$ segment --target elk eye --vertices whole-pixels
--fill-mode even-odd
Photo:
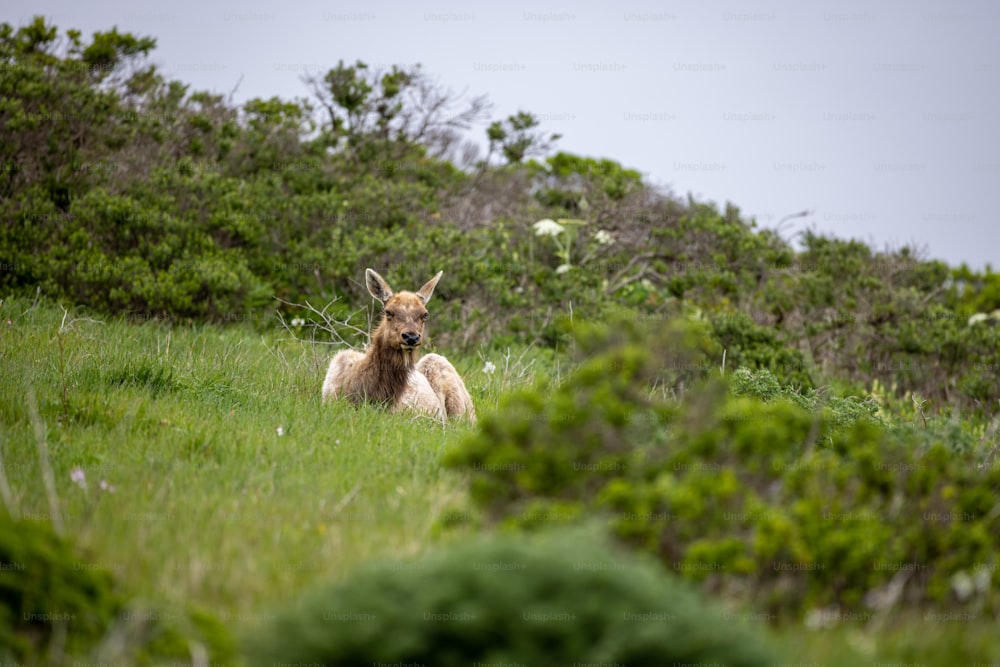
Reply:
[[[395,315],[394,311],[386,310],[385,315],[387,319],[392,319]]]
[[[429,313],[426,312],[421,315],[421,320],[426,321],[427,321],[429,317]]]

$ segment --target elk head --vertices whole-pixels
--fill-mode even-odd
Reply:
[[[367,287],[371,295],[383,304],[384,314],[382,322],[373,334],[373,340],[378,339],[381,344],[403,352],[405,357],[416,357],[414,353],[425,340],[424,330],[428,315],[426,305],[443,273],[439,272],[416,292],[401,291],[395,294],[386,281],[376,272],[370,268],[366,270]]]

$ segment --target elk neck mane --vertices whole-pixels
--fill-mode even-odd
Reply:
[[[406,388],[409,377],[419,358],[419,351],[394,348],[388,341],[386,320],[384,318],[372,334],[369,348],[363,360],[359,361],[348,393],[353,401],[368,401],[379,404],[393,405]]]

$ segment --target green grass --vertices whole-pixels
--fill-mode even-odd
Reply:
[[[419,417],[336,403],[321,405],[320,387],[331,348],[290,339],[282,330],[258,332],[249,327],[175,326],[117,320],[93,321],[46,303],[8,300],[0,304],[0,444],[7,485],[2,499],[10,512],[32,521],[53,522],[87,554],[87,569],[108,569],[131,595],[168,606],[192,604],[217,614],[238,637],[244,636],[310,587],[348,577],[363,564],[413,556],[478,529],[478,512],[467,499],[465,478],[440,466],[442,452],[474,429],[461,423],[443,426]],[[1000,660],[992,615],[986,613],[965,623],[933,623],[898,615],[889,620],[812,631],[799,625],[777,629],[778,642],[791,662],[840,665],[907,660],[934,666]],[[480,414],[495,408],[500,394],[542,376],[558,378],[567,370],[552,353],[532,348],[516,350],[486,349],[460,356],[443,349],[464,377]],[[70,477],[77,467],[86,474],[83,486]],[[458,528],[441,529],[456,516],[465,518]],[[497,366],[491,374],[484,370],[485,360]],[[53,481],[52,494],[46,491],[46,475]]]
[[[54,513],[45,491],[35,426],[43,428],[64,531],[138,594],[173,602],[195,600],[225,617],[247,618],[321,579],[336,579],[370,559],[412,555],[425,548],[442,513],[467,508],[461,476],[440,469],[439,452],[471,427],[438,425],[424,418],[338,403],[321,405],[320,386],[330,349],[233,328],[179,327],[79,320],[62,326],[62,312],[41,306],[18,318],[28,304],[8,302],[2,309],[0,408],[3,455],[15,511],[27,519],[49,521]],[[479,358],[454,360],[482,410],[499,378],[483,374]],[[76,467],[85,471],[86,490],[70,479]],[[32,417],[31,395],[37,396],[37,416]],[[102,480],[115,488],[112,493],[99,488]]]

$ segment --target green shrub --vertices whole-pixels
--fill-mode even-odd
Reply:
[[[0,659],[23,664],[49,664],[61,655],[67,658],[107,658],[109,650],[114,661],[144,664],[172,659],[190,659],[192,646],[200,646],[214,662],[231,661],[235,656],[234,644],[226,629],[210,614],[196,609],[170,610],[128,600],[107,569],[80,554],[70,543],[56,535],[48,524],[35,521],[15,521],[5,515],[0,515]]]
[[[800,407],[810,410],[815,410],[825,407],[829,412],[834,426],[849,426],[861,421],[876,421],[883,423],[878,414],[880,405],[872,396],[840,396],[834,395],[824,398],[817,392],[783,384],[767,369],[756,370],[746,367],[736,368],[728,377],[731,394],[738,396],[749,396],[766,402],[781,399],[789,401]]]
[[[683,337],[616,323],[578,333],[588,359],[557,388],[531,387],[506,397],[495,414],[481,414],[480,429],[447,455],[447,464],[469,472],[471,494],[497,520],[530,528],[602,515],[624,541],[660,556],[667,566],[713,590],[725,590],[776,615],[801,613],[808,608],[832,605],[858,610],[885,597],[898,573],[913,571],[898,594],[908,601],[927,604],[985,603],[990,597],[982,591],[971,600],[956,592],[953,579],[995,566],[995,551],[1000,548],[1000,520],[993,491],[1000,482],[1000,469],[983,446],[953,445],[953,433],[941,427],[918,435],[911,430],[885,427],[872,400],[798,393],[766,371],[736,370],[731,386],[715,381],[690,383],[680,401],[649,387],[678,387],[658,375],[684,354]]]
[[[739,311],[724,311],[710,316],[713,336],[726,351],[727,366],[733,368],[742,366],[754,369],[761,369],[770,371],[776,379],[787,384],[793,384],[806,389],[813,388],[814,384],[806,367],[805,359],[800,351],[787,345],[773,329],[763,327],[754,323],[748,315]]]
[[[65,650],[71,654],[85,650],[98,640],[118,612],[120,601],[108,571],[80,566],[87,560],[82,558],[46,524],[38,522],[16,522],[0,514],[0,645],[0,657],[6,649],[9,658],[21,662],[34,661],[46,655],[53,640],[65,631]]]
[[[773,665],[775,658],[763,638],[706,604],[694,591],[676,579],[662,574],[656,566],[613,549],[592,534],[575,531],[555,531],[528,539],[503,535],[443,550],[416,561],[373,565],[341,583],[308,595],[300,603],[251,637],[246,647],[251,664],[272,665],[277,663],[345,665],[382,664],[417,664],[464,667],[474,664],[568,665],[579,663],[644,665],[723,664],[732,666]]]
[[[510,503],[526,498],[583,501],[593,496],[609,480],[628,476],[662,458],[672,406],[656,397],[659,393],[676,391],[707,373],[706,355],[695,350],[697,345],[712,346],[694,323],[680,321],[658,324],[632,319],[619,319],[609,326],[595,322],[576,323],[574,330],[579,368],[555,391],[540,388],[503,396],[498,411],[481,418],[480,435],[467,441],[463,449],[450,452],[446,460],[453,466],[470,466],[479,473],[472,476],[472,496],[501,512]]]

